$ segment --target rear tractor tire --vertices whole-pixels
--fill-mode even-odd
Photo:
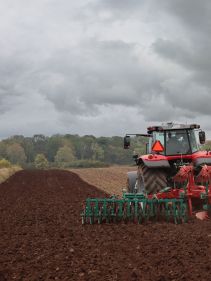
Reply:
[[[148,194],[154,194],[158,192],[167,186],[167,180],[166,178],[167,174],[165,170],[160,168],[149,168],[144,165],[145,164],[140,164],[138,168],[137,177],[137,186],[138,188],[137,192],[141,192],[145,191]]]

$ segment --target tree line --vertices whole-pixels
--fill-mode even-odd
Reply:
[[[63,168],[72,167],[97,167],[115,164],[123,165],[126,164],[132,164],[132,150],[123,150],[123,138],[118,136],[110,137],[97,137],[90,135],[81,136],[68,134],[64,135],[60,135],[46,136],[41,134],[37,134],[32,137],[25,137],[21,135],[13,136],[4,140],[0,141],[0,159],[4,159],[13,164],[19,165],[25,168],[59,167]],[[134,138],[133,142],[136,153],[145,153],[145,146],[146,140],[143,138]]]

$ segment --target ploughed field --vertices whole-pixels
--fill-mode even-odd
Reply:
[[[163,223],[150,223],[146,225],[126,224],[81,225],[80,215],[83,203],[86,197],[104,197],[105,193],[83,181],[75,174],[71,172],[58,170],[48,171],[20,171],[0,185],[0,280],[108,280],[151,280],[155,281],[180,280],[198,280],[211,280],[211,221],[199,221],[193,220],[186,224],[178,225]]]
[[[95,186],[109,194],[113,194],[121,196],[122,194],[122,189],[126,187],[127,177],[127,172],[137,170],[137,166],[111,166],[113,167],[99,168],[89,168],[73,169],[69,170],[79,175],[82,179],[90,184]]]

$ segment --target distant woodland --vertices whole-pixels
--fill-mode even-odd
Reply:
[[[44,168],[53,167],[57,168],[86,167],[103,167],[113,165],[133,165],[134,163],[132,157],[135,152],[139,154],[145,154],[146,150],[146,145],[147,139],[142,137],[133,137],[131,144],[131,148],[126,151],[123,147],[123,138],[118,136],[110,137],[97,137],[90,135],[83,136],[66,134],[67,135],[54,135],[50,137],[39,134],[32,137],[26,137],[19,135],[14,136],[4,140],[0,141],[0,167],[6,167],[10,165],[18,165],[24,168]],[[206,149],[211,149],[211,143],[209,140],[204,147]]]
[[[68,135],[54,135],[50,137],[39,134],[32,137],[26,137],[19,135],[14,136],[4,140],[0,141],[0,167],[8,164],[9,163],[21,166],[25,168],[37,168],[58,167],[62,168],[75,167],[100,167],[118,164],[118,165],[133,164],[134,162],[132,157],[134,149],[138,153],[145,153],[145,149],[147,140],[144,138],[133,138],[133,146],[128,150],[123,149],[123,138],[118,136],[110,137],[95,137],[91,135],[82,136],[66,134]]]

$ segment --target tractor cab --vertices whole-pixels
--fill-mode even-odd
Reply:
[[[182,154],[186,155],[188,154],[192,154],[198,151],[199,149],[199,142],[197,138],[197,132],[196,130],[191,128],[171,129],[162,128],[162,130],[160,129],[154,130],[150,132],[151,136],[149,140],[149,149],[148,153],[157,152],[160,154],[168,156]],[[158,147],[158,151],[156,150],[156,146]]]
[[[165,156],[184,155],[190,155],[200,150],[200,145],[205,143],[205,132],[200,130],[200,125],[194,124],[189,125],[181,124],[167,123],[160,126],[153,126],[147,128],[147,134],[127,134],[124,139],[124,148],[130,148],[130,135],[143,136],[148,137],[147,149],[146,154],[157,153]]]
[[[168,124],[157,127],[148,127],[148,133],[150,137],[149,142],[148,149],[150,150],[146,153],[158,152],[158,153],[166,156],[177,155],[190,155],[200,150],[200,144],[205,144],[205,133],[200,130],[200,126],[195,124],[191,125],[176,124],[170,123],[166,123]],[[156,152],[156,144],[159,150]]]

